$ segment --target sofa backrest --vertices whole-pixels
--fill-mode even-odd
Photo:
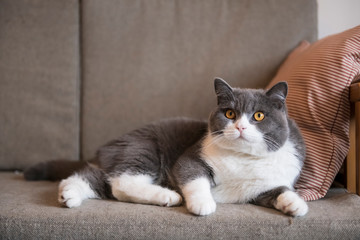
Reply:
[[[60,158],[77,159],[80,153],[79,140],[80,135],[79,112],[80,87],[79,22],[79,1],[35,0],[1,0],[0,5],[0,169],[4,170],[17,169],[22,169],[33,163],[49,159]]]
[[[151,121],[166,117],[185,116],[205,119],[216,104],[213,87],[213,77],[222,77],[234,86],[256,88],[264,87],[275,74],[277,69],[288,53],[303,39],[315,41],[317,33],[317,9],[316,0],[230,1],[205,0],[191,1],[132,0],[102,1],[93,0],[79,1],[35,0],[30,9],[27,2],[0,1],[0,34],[6,38],[0,38],[0,52],[12,46],[5,55],[0,53],[0,80],[5,87],[0,87],[1,101],[1,114],[0,125],[4,130],[0,137],[0,168],[6,169],[23,168],[32,163],[56,158],[85,159],[92,157],[98,147],[111,139]]]

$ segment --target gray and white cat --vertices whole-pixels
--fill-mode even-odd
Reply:
[[[25,178],[30,180],[41,179],[55,179],[62,175],[67,176],[75,167],[80,169],[59,184],[59,202],[70,208],[80,206],[83,200],[91,198],[109,198],[121,201],[168,206],[176,206],[185,202],[188,211],[196,215],[207,215],[216,211],[216,203],[251,203],[277,209],[290,216],[302,216],[307,213],[308,207],[304,200],[293,191],[293,186],[300,173],[305,155],[305,146],[299,130],[293,120],[288,118],[285,101],[288,88],[285,82],[278,83],[268,91],[262,90],[231,88],[224,80],[217,78],[214,83],[218,102],[217,108],[210,114],[208,122],[186,119],[170,119],[151,124],[124,135],[100,148],[91,164],[84,164],[84,167],[74,166],[67,168],[63,161],[42,163],[25,171]],[[61,164],[65,173],[61,173]]]

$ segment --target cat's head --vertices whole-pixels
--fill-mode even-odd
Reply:
[[[217,107],[210,115],[209,127],[214,143],[224,148],[253,155],[262,155],[271,152],[277,151],[287,141],[289,134],[289,130],[287,116],[287,111],[285,102],[287,94],[288,87],[286,82],[280,82],[267,91],[263,90],[247,89],[233,88],[222,79],[216,78],[214,84],[218,103]]]

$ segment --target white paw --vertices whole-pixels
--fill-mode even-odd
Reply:
[[[81,186],[74,181],[71,181],[71,179],[67,179],[60,182],[59,188],[58,201],[62,204],[70,208],[77,207],[81,205],[83,198],[82,200],[81,193]]]
[[[180,205],[182,202],[182,198],[177,192],[170,190],[168,190],[163,192],[157,197],[159,197],[159,201],[160,201],[159,205],[168,207]]]
[[[202,215],[200,216],[208,215],[216,211],[216,204],[212,196],[210,188],[210,183],[207,177],[201,177],[194,180],[190,181],[182,187],[182,191],[186,202],[186,206],[188,211],[196,215]]]
[[[278,196],[275,204],[275,208],[283,212],[284,213],[295,217],[300,216],[304,216],[308,211],[308,207],[305,201],[294,192],[290,191],[286,191]]]
[[[87,182],[79,176],[77,174],[66,179],[61,181],[59,186],[58,201],[62,204],[70,208],[76,207],[80,206],[82,202],[84,199],[93,198],[98,198],[97,194],[93,191]]]
[[[196,215],[204,216],[215,212],[216,208],[216,204],[214,200],[211,198],[202,198],[200,199],[192,199],[187,202],[187,208],[189,211],[190,212]]]

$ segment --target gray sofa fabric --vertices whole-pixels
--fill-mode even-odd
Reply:
[[[79,6],[78,1],[68,0],[61,1],[55,0],[0,0],[0,169],[22,169],[36,162],[57,158],[78,159],[79,153],[79,80]]]
[[[309,202],[309,212],[305,217],[297,218],[286,216],[275,210],[248,204],[218,204],[217,210],[214,214],[204,217],[199,217],[189,214],[184,206],[178,207],[164,207],[127,203],[105,200],[86,200],[81,207],[72,209],[62,208],[57,202],[57,183],[51,182],[25,182],[21,175],[10,173],[0,173],[0,187],[2,191],[0,201],[0,239],[7,239],[146,239],[358,239],[360,235],[360,202],[358,196],[346,193],[343,189],[332,189],[324,199],[317,201]]]

